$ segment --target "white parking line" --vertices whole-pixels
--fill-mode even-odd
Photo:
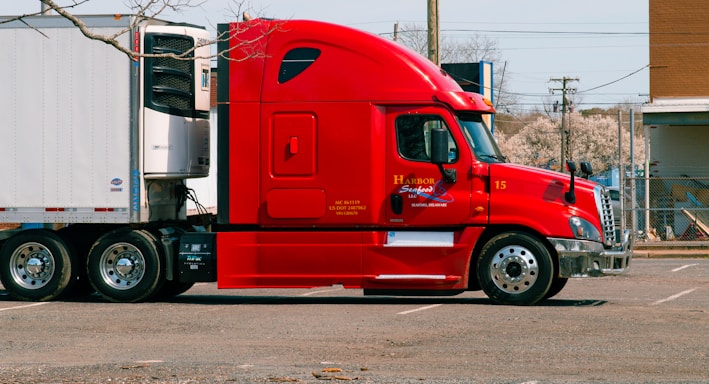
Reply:
[[[697,264],[688,264],[671,270],[673,272],[677,272],[684,269],[694,266],[699,265]]]
[[[692,289],[686,290],[677,294],[676,294],[664,299],[656,301],[650,304],[650,306],[658,305],[659,304],[670,301],[674,300],[680,297],[688,294],[693,292],[699,288],[694,288]]]
[[[397,314],[402,315],[410,314],[411,313],[425,310],[434,308],[440,306],[444,305],[442,304],[434,304],[432,305],[426,306],[410,310],[397,313]]]
[[[308,292],[300,295],[303,296],[309,296],[318,294],[323,293],[331,292],[336,291],[340,291],[344,289],[342,288],[334,288],[336,289],[331,289],[314,291]]]
[[[9,310],[20,309],[37,306],[47,304],[50,302],[38,302],[40,303],[36,303],[18,306],[14,307],[4,308],[0,308],[0,311],[5,311]]]

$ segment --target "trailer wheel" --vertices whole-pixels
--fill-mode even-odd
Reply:
[[[554,276],[553,262],[549,252],[539,240],[527,234],[520,232],[508,232],[497,235],[487,242],[482,249],[478,264],[477,272],[480,285],[484,292],[494,301],[501,304],[526,305],[532,305],[543,299],[551,287]]]
[[[160,290],[155,296],[155,300],[163,300],[172,298],[186,292],[187,291],[192,288],[195,283],[193,282],[181,282],[173,280],[174,281],[166,281]]]
[[[94,244],[89,252],[87,264],[88,277],[93,287],[107,300],[115,302],[138,302],[146,300],[158,292],[164,282],[164,261],[157,239],[147,231],[122,228],[108,233],[100,237]]]
[[[59,297],[72,282],[73,273],[70,247],[62,238],[52,231],[40,229],[22,231],[5,242],[0,250],[0,280],[7,291],[16,299],[31,301],[48,301]]]

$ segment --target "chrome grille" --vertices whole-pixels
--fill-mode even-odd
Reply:
[[[615,242],[615,233],[614,218],[610,194],[606,189],[598,185],[595,189],[596,197],[602,228],[602,232],[605,245],[612,246]]]

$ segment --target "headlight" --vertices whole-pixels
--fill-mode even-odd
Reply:
[[[574,216],[569,219],[570,226],[573,233],[576,239],[588,240],[601,242],[601,237],[600,233],[597,228],[593,226],[590,222],[578,217]]]

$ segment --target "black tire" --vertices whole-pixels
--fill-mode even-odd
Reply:
[[[71,247],[74,251],[73,260],[77,274],[73,277],[73,281],[70,288],[64,293],[63,297],[67,298],[71,298],[87,296],[95,291],[88,279],[86,264],[89,250],[98,237],[100,232],[92,231],[89,226],[75,224],[61,229],[57,232]]]
[[[149,299],[158,292],[164,283],[164,257],[158,244],[158,240],[147,231],[122,228],[110,232],[100,237],[94,244],[89,252],[87,263],[87,271],[89,280],[96,291],[109,301],[116,302],[141,302]]]
[[[497,235],[487,242],[482,249],[477,268],[477,273],[480,286],[490,299],[500,304],[523,305],[532,305],[544,299],[552,284],[554,277],[554,265],[550,254],[546,247],[536,238],[525,233],[513,231]]]
[[[6,241],[0,250],[0,279],[3,285],[10,295],[16,299],[28,301],[48,301],[58,298],[71,284],[76,275],[76,269],[72,262],[72,251],[70,247],[62,238],[52,231],[44,229],[32,229],[20,232]]]
[[[564,288],[568,281],[568,278],[564,278],[556,277],[552,282],[552,283],[547,293],[544,298],[545,300],[553,297],[560,293],[563,288]]]
[[[181,282],[173,280],[171,281],[166,281],[154,298],[156,300],[162,300],[169,299],[173,297],[177,296],[187,291],[196,283],[192,282]]]
[[[182,282],[178,280],[166,280],[164,284],[154,297],[154,300],[165,300],[179,295],[189,290],[196,283],[192,282]],[[178,227],[173,227],[173,229],[177,235],[182,235],[188,231]],[[179,273],[175,268],[174,274],[174,278],[178,279]],[[177,255],[178,250],[176,245],[175,254]]]

